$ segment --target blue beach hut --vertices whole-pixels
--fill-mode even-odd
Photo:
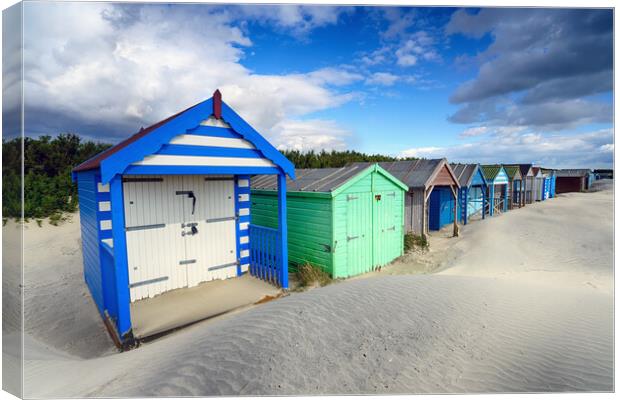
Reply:
[[[481,168],[488,186],[489,215],[493,216],[496,213],[508,211],[508,192],[509,178],[503,166],[497,164],[495,165],[482,165]]]
[[[286,209],[286,175],[294,179],[294,165],[222,100],[217,90],[212,97],[134,134],[125,140],[76,167],[72,172],[78,188],[85,281],[110,334],[118,345],[127,346],[133,343],[131,304],[174,290],[185,290],[206,281],[239,277],[246,272],[284,288],[288,287],[288,271]],[[280,225],[275,229],[250,224],[250,175],[276,175],[278,183],[278,208]]]
[[[465,226],[471,218],[479,214],[483,220],[486,214],[481,210],[486,209],[486,202],[487,184],[479,164],[458,164],[452,163],[450,165],[459,182],[460,186],[459,193],[458,214],[461,221]]]

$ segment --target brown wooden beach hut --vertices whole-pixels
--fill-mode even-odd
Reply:
[[[556,193],[579,192],[587,190],[588,180],[590,171],[587,169],[561,169],[556,171]]]

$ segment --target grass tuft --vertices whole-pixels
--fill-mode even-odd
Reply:
[[[424,235],[416,235],[411,232],[404,235],[404,251],[407,252],[417,249],[421,249],[425,250],[429,248],[429,243]]]
[[[313,265],[309,263],[304,264],[299,266],[296,272],[296,276],[300,287],[308,287],[316,285],[323,286],[330,284],[332,282],[332,278],[325,272],[319,267]]]

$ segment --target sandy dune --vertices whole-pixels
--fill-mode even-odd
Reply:
[[[64,396],[268,394],[513,392],[532,391],[613,391],[613,193],[606,189],[591,193],[570,194],[463,227],[461,239],[431,238],[432,251],[420,262],[407,257],[378,273],[289,296],[242,312],[201,323],[126,353],[115,353],[83,285],[76,221],[60,228],[28,226],[26,257],[26,345],[25,396]],[[439,273],[418,274],[434,269]]]

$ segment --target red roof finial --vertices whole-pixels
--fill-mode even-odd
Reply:
[[[218,88],[214,93],[213,96],[213,114],[216,119],[221,119],[222,100],[221,93]]]

